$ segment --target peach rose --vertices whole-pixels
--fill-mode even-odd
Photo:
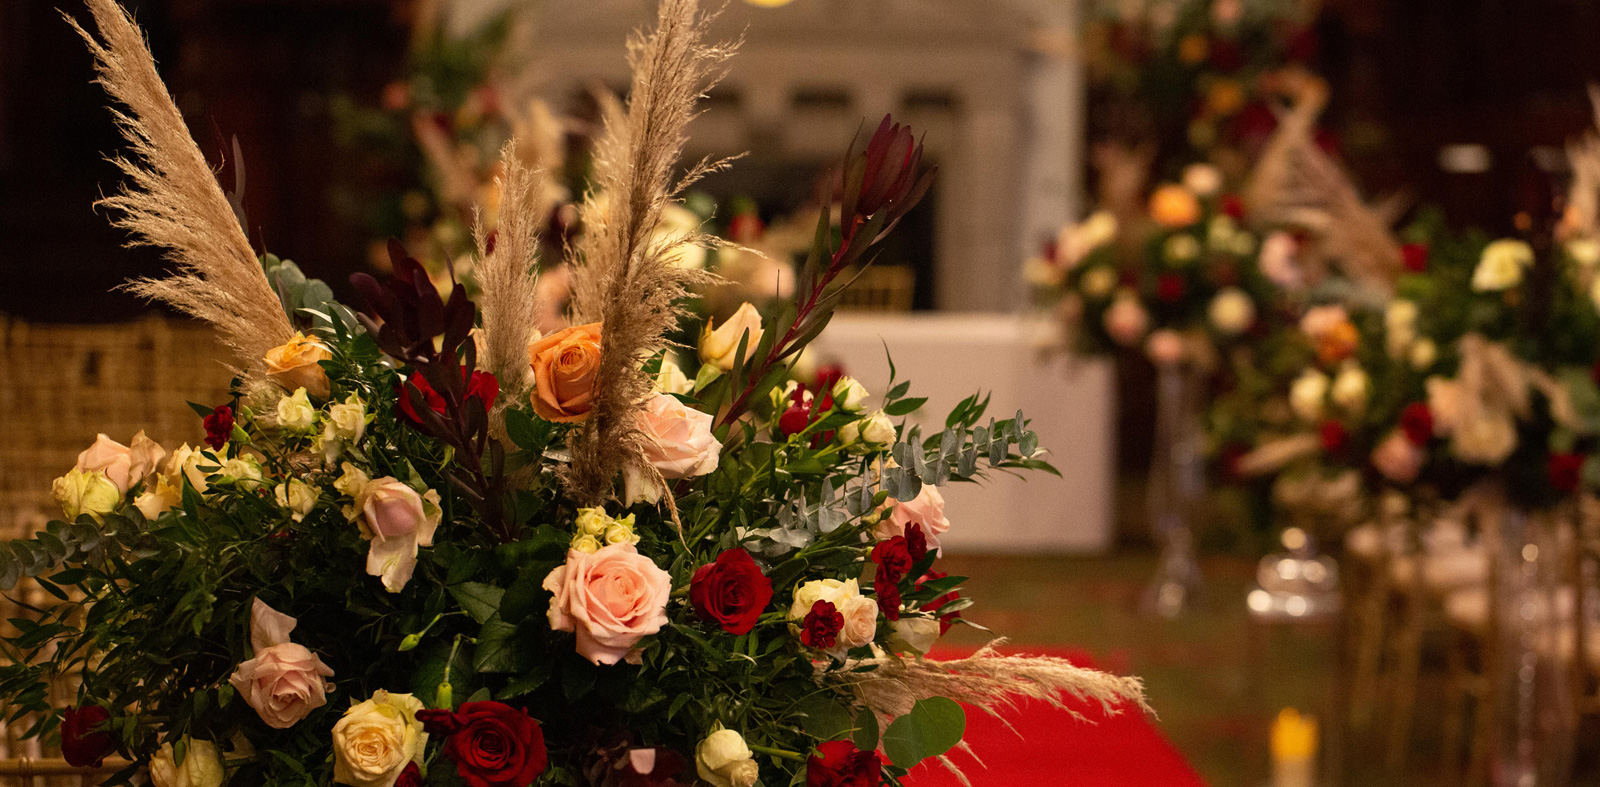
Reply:
[[[763,332],[761,316],[752,304],[745,301],[725,323],[713,331],[713,321],[708,320],[699,342],[699,356],[703,364],[711,364],[724,371],[732,370],[735,355],[742,337],[748,333],[743,361],[748,361],[762,340]]]
[[[1125,293],[1117,296],[1110,307],[1104,312],[1102,319],[1104,328],[1113,341],[1122,346],[1130,346],[1144,338],[1149,328],[1150,316],[1135,294]]]
[[[1198,200],[1192,192],[1178,184],[1163,184],[1155,189],[1149,201],[1149,211],[1152,219],[1162,226],[1173,229],[1185,227],[1195,224],[1200,218],[1201,208]]]
[[[305,388],[311,396],[325,400],[330,392],[330,385],[324,369],[318,363],[332,358],[332,353],[326,345],[297,331],[288,342],[267,352],[264,359],[269,378],[287,391]]]
[[[370,541],[366,570],[369,575],[380,577],[389,593],[398,593],[410,579],[415,569],[418,547],[432,545],[432,539],[442,516],[437,491],[429,490],[424,496],[392,476],[367,481],[355,496],[356,507],[361,516],[362,536]]]
[[[1388,480],[1398,483],[1409,483],[1415,480],[1421,471],[1425,456],[1422,449],[1410,440],[1400,431],[1396,430],[1388,435],[1374,450],[1371,457],[1372,466]]]
[[[103,433],[98,435],[95,443],[79,454],[74,469],[86,472],[100,471],[122,494],[154,473],[167,453],[140,430],[131,442],[131,446],[126,446],[111,439]]]
[[[592,403],[594,377],[601,358],[601,323],[597,322],[565,329],[539,339],[528,348],[536,389],[531,398],[532,405],[537,415],[546,420],[556,422],[576,422],[586,419]]]
[[[670,395],[656,393],[639,413],[639,426],[645,437],[644,456],[664,477],[674,479],[704,475],[716,470],[722,445],[711,433],[712,416],[687,407]]]
[[[249,706],[254,709],[267,725],[276,729],[287,729],[301,720],[313,710],[326,704],[326,693],[332,686],[323,679],[334,675],[318,656],[303,646],[289,641],[289,634],[297,624],[296,619],[275,610],[258,598],[252,603],[251,640],[255,657],[239,665],[228,681]]]
[[[921,525],[929,548],[937,550],[940,544],[940,536],[949,530],[950,524],[944,513],[945,502],[937,487],[930,484],[924,484],[916,497],[909,501],[901,502],[889,498],[885,504],[895,506],[890,515],[881,519],[874,527],[874,534],[877,539],[882,540],[904,535],[907,528],[914,523]]]
[[[642,637],[657,633],[668,621],[665,611],[672,589],[670,576],[647,557],[639,554],[633,544],[625,542],[603,547],[593,553],[571,550],[566,563],[553,570],[544,580],[543,587],[554,594],[547,614],[552,630],[576,632],[577,652],[595,664],[613,664],[626,657],[630,650]]]

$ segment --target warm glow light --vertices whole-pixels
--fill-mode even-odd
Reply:
[[[786,5],[793,0],[745,0],[748,4],[760,7],[769,8],[774,8]]]

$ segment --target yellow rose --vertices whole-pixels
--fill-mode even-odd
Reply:
[[[207,471],[200,469],[202,465],[209,467],[220,467],[223,458],[226,454],[225,450],[216,454],[215,458],[208,456],[201,450],[183,444],[168,457],[164,473],[175,482],[179,476],[186,478],[195,491],[202,494],[207,493],[209,486],[209,479],[215,471]]]
[[[1200,219],[1201,207],[1195,195],[1183,186],[1169,183],[1161,185],[1153,192],[1149,202],[1149,212],[1152,219],[1162,226],[1173,229],[1186,227],[1194,224]]]
[[[734,357],[742,337],[748,332],[744,360],[748,361],[762,339],[763,331],[760,314],[752,304],[745,302],[723,325],[714,329],[712,320],[707,322],[699,343],[699,356],[702,363],[711,364],[724,371],[732,370]]]
[[[297,332],[287,343],[268,351],[264,357],[268,377],[287,391],[305,388],[311,396],[321,399],[327,398],[330,389],[326,373],[318,362],[332,359],[332,353],[323,343]]]
[[[588,554],[592,554],[596,552],[601,548],[601,544],[595,536],[589,535],[580,535],[573,540],[571,544],[571,549]]]
[[[392,787],[408,763],[421,764],[427,739],[421,723],[416,720],[415,714],[425,706],[411,694],[393,694],[380,689],[369,699],[350,708],[334,726],[332,732],[335,759],[334,782],[355,787]]]
[[[1524,268],[1532,266],[1534,259],[1534,252],[1527,242],[1514,239],[1501,239],[1490,243],[1484,248],[1479,262],[1472,275],[1471,288],[1479,292],[1502,291],[1516,286],[1523,280]]]
[[[165,743],[149,763],[150,781],[154,787],[220,787],[225,779],[221,759],[214,744],[208,741],[188,739],[186,753],[182,765],[177,764],[172,743]]]
[[[122,494],[102,471],[83,471],[75,468],[52,483],[52,493],[68,520],[74,520],[82,514],[88,514],[98,519],[114,510],[122,500]]]
[[[600,507],[579,508],[575,521],[575,530],[581,535],[602,536],[615,521]]]

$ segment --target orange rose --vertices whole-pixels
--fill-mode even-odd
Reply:
[[[1328,330],[1314,340],[1315,348],[1319,358],[1325,365],[1332,365],[1353,355],[1359,342],[1359,332],[1353,324],[1347,321],[1331,325]]]
[[[332,353],[324,344],[297,331],[288,342],[267,352],[264,359],[269,378],[289,392],[304,387],[310,396],[326,400],[330,391],[329,383],[324,369],[319,365],[320,361],[332,359]]]
[[[532,407],[540,417],[553,422],[576,422],[586,418],[592,405],[594,379],[601,356],[601,322],[567,328],[549,335],[529,346],[530,361],[534,373],[536,389],[531,398]]]
[[[1201,210],[1198,200],[1188,189],[1176,184],[1165,184],[1158,187],[1150,198],[1149,211],[1153,220],[1167,228],[1183,228],[1194,224],[1199,220]]]

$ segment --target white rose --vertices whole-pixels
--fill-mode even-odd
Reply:
[[[588,554],[592,554],[598,551],[602,545],[596,537],[591,535],[582,535],[575,538],[570,545],[573,550]]]
[[[1112,267],[1105,265],[1097,265],[1084,272],[1079,282],[1079,287],[1085,296],[1097,300],[1105,298],[1115,289],[1118,279],[1117,273]]]
[[[855,378],[848,376],[841,376],[835,383],[832,389],[832,393],[835,407],[851,413],[856,413],[864,410],[864,403],[869,394],[865,388]]]
[[[1425,371],[1433,366],[1437,359],[1438,353],[1437,346],[1433,340],[1426,338],[1421,338],[1414,342],[1409,349],[1408,356],[1408,362],[1414,371]]]
[[[658,393],[651,396],[637,413],[638,428],[643,437],[642,456],[665,478],[675,479],[705,475],[717,469],[722,446],[711,431],[713,419],[712,415],[688,407],[670,395]]]
[[[1522,281],[1525,267],[1531,266],[1534,260],[1533,249],[1525,242],[1513,239],[1502,239],[1489,243],[1483,251],[1471,280],[1471,289],[1482,292],[1502,291],[1516,286]]]
[[[867,453],[878,450],[882,450],[893,444],[896,437],[895,429],[889,417],[880,409],[867,416],[850,423],[840,428],[838,435],[841,444],[858,453]]]
[[[630,514],[611,525],[605,532],[605,540],[608,545],[624,543],[638,544],[641,540],[635,531],[633,524],[634,520],[633,515]]]
[[[279,427],[290,431],[303,432],[311,429],[315,421],[316,411],[309,401],[309,395],[306,388],[297,388],[293,395],[279,399],[276,407],[277,423]]]
[[[355,787],[392,787],[409,762],[421,764],[428,736],[414,715],[425,706],[411,694],[394,694],[379,689],[371,698],[350,708],[332,728],[335,762],[333,781]]]
[[[796,589],[789,614],[790,619],[797,622],[803,620],[817,601],[828,601],[838,607],[842,605],[845,599],[860,596],[859,585],[855,579],[843,580],[823,579],[806,582]]]
[[[1217,331],[1227,335],[1238,335],[1248,329],[1254,321],[1256,310],[1253,302],[1247,294],[1237,287],[1229,287],[1219,291],[1208,306],[1208,318]]]
[[[357,497],[369,482],[369,476],[359,468],[348,462],[342,464],[342,475],[332,483],[334,488],[342,494],[353,498]]]
[[[1509,415],[1485,415],[1456,425],[1451,443],[1452,454],[1464,461],[1481,465],[1496,465],[1502,462],[1514,451],[1517,441],[1515,423]]]
[[[1221,188],[1223,179],[1220,170],[1211,164],[1203,163],[1194,163],[1186,167],[1183,171],[1181,180],[1182,185],[1197,195],[1203,197],[1213,195]]]
[[[938,620],[932,618],[903,616],[900,620],[891,623],[892,633],[886,644],[891,651],[903,654],[913,652],[924,655],[929,652],[940,635],[941,626]]]
[[[1368,400],[1370,380],[1366,372],[1353,362],[1346,362],[1332,383],[1330,395],[1334,403],[1350,414],[1358,414],[1364,410]]]
[[[715,787],[752,787],[758,779],[758,767],[753,758],[753,754],[739,732],[727,729],[716,730],[696,747],[696,770],[701,779]]]
[[[192,739],[188,739],[185,756],[182,765],[177,764],[173,746],[170,742],[162,745],[160,749],[151,759],[148,766],[151,783],[156,787],[221,787],[224,777],[222,762],[213,742]]]
[[[1291,386],[1289,400],[1293,412],[1303,421],[1312,422],[1320,420],[1323,414],[1325,398],[1328,392],[1330,382],[1327,376],[1314,369],[1308,369],[1295,379]]]
[[[291,478],[286,482],[277,486],[274,490],[274,497],[279,506],[291,510],[293,521],[300,522],[315,506],[318,497],[316,491],[298,478]]]
[[[1200,243],[1195,237],[1186,233],[1179,233],[1168,238],[1164,245],[1164,257],[1168,262],[1176,264],[1185,264],[1198,258],[1202,250]]]
[[[365,403],[353,392],[343,403],[332,405],[329,410],[326,432],[328,436],[352,444],[360,441],[364,434],[366,423]]]
[[[664,357],[654,381],[655,390],[661,393],[670,394],[687,394],[693,391],[694,382],[688,378],[681,368],[669,357]]]

